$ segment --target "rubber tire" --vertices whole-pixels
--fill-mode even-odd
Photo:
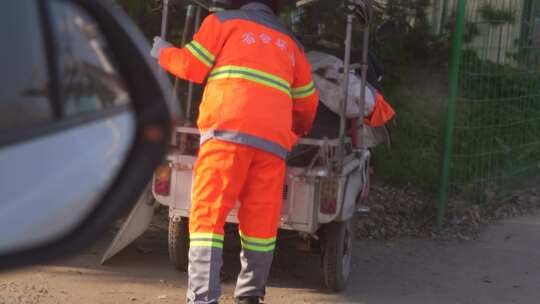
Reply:
[[[177,270],[181,271],[186,272],[188,268],[189,240],[189,233],[188,222],[189,222],[187,218],[182,218],[180,222],[176,222],[171,218],[169,219],[168,238],[168,250],[170,262],[172,263]]]
[[[353,238],[352,227],[352,221],[350,220],[346,222],[334,222],[324,225],[324,236],[322,246],[322,269],[324,282],[327,288],[337,292],[343,291],[345,288],[350,274],[352,255],[352,242]],[[348,264],[344,262],[344,255],[347,248],[349,256]],[[348,245],[345,244],[347,240]]]

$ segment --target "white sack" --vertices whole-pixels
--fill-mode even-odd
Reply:
[[[339,115],[340,111],[340,104],[344,97],[343,84],[345,80],[344,69],[344,64],[342,60],[334,56],[324,53],[315,51],[307,52],[307,57],[312,66],[313,72],[313,78],[316,86],[319,91],[320,101],[327,106],[330,110]],[[354,74],[352,70],[350,76],[348,105],[346,114],[347,118],[355,118],[360,117],[359,108],[358,104],[361,99],[361,91],[362,83],[361,79]],[[373,110],[376,98],[376,90],[368,84],[366,92],[366,99],[364,116],[368,116]]]

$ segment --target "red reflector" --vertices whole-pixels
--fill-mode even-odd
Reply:
[[[323,214],[335,214],[337,210],[337,189],[338,185],[336,181],[330,180],[323,180],[320,185],[320,212]]]
[[[337,210],[337,204],[336,200],[331,200],[323,202],[322,203],[320,207],[320,212],[324,214],[335,214]]]
[[[170,190],[171,176],[172,170],[168,164],[164,165],[160,165],[155,171],[154,176],[154,192],[159,195],[166,196],[170,195]]]

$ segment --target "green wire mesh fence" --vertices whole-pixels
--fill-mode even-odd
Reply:
[[[450,183],[441,185],[442,203],[438,208],[443,208],[448,195],[461,195],[476,203],[487,203],[494,202],[496,197],[507,194],[518,187],[526,187],[528,181],[533,181],[540,171],[540,1],[532,0],[460,0],[450,3],[458,16],[463,15],[463,34],[456,42],[460,57],[457,93],[455,100],[450,99],[449,103],[455,103],[455,114],[454,124],[449,123],[448,128],[453,128],[453,136],[447,144],[452,147],[444,154],[450,165],[447,171],[443,171],[443,178],[447,175]],[[463,1],[464,5],[458,5]]]

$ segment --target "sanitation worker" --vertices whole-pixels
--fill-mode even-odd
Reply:
[[[235,297],[237,303],[259,303],[265,294],[265,288],[273,257],[282,204],[287,155],[298,138],[310,130],[317,108],[318,96],[311,74],[311,68],[300,44],[276,17],[280,1],[264,0],[240,0],[232,3],[234,10],[228,10],[209,15],[192,41],[180,50],[158,37],[154,38],[152,54],[163,68],[178,77],[198,83],[207,82],[200,107],[197,125],[201,133],[200,149],[194,172],[194,183],[192,191],[192,205],[189,224],[190,238],[187,303],[217,303],[221,294],[220,274],[226,217],[238,200],[241,204],[238,215],[241,244],[241,270],[237,279]]]

